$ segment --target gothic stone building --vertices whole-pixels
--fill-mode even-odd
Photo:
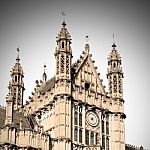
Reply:
[[[71,37],[66,27],[65,21],[64,23],[63,21],[61,30],[58,34],[56,42],[57,46],[55,51],[56,71],[55,75],[49,81],[44,70],[42,82],[37,81],[35,89],[27,102],[23,104],[24,83],[23,80],[24,74],[20,63],[19,52],[18,54],[15,65],[12,69],[10,74],[11,78],[8,88],[9,92],[6,98],[6,108],[2,107],[0,109],[0,149],[7,150],[17,149],[22,150],[30,149],[37,150],[39,149],[44,150],[123,150],[127,149],[128,150],[135,147],[125,145],[125,128],[124,121],[126,117],[124,113],[123,84],[123,75],[121,58],[116,48],[115,42],[112,45],[112,49],[108,58],[108,67],[107,76],[109,89],[107,93],[102,82],[102,80],[94,65],[94,61],[91,57],[89,44],[87,42],[83,52],[79,59],[74,64],[72,61]]]

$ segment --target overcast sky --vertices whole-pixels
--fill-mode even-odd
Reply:
[[[67,14],[65,18],[69,32],[70,32],[72,37],[73,61],[78,59],[84,48],[85,40],[85,36],[88,35],[90,40],[91,53],[99,72],[101,73],[100,77],[104,80],[104,84],[108,88],[106,76],[107,70],[107,57],[110,52],[112,43],[112,34],[114,33],[118,51],[121,55],[123,64],[124,77],[124,89],[125,111],[127,117],[125,121],[126,129],[126,143],[132,144],[138,146],[142,145],[146,148],[150,148],[150,95],[149,97],[150,89],[150,66],[149,68],[150,60],[149,61],[150,53],[150,4],[149,0],[80,0],[59,0],[52,1],[40,0],[0,0],[0,70],[1,74],[0,83],[0,104],[5,106],[5,98],[8,92],[7,88],[10,77],[10,69],[14,66],[17,53],[16,54],[16,49],[19,45],[21,52],[20,51],[21,62],[25,75],[24,81],[26,90],[24,101],[26,100],[33,90],[35,86],[35,80],[42,78],[43,68],[44,62],[48,66],[46,71],[49,79],[50,78],[55,75],[55,63],[54,54],[56,43],[56,38],[57,34],[60,30],[63,18],[61,14],[62,9]]]

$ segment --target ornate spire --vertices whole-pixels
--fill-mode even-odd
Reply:
[[[69,41],[69,44],[71,44],[71,38],[70,34],[67,29],[66,26],[65,20],[64,22],[63,20],[61,31],[59,32],[57,38],[56,36],[57,40],[57,44],[60,44],[58,42],[61,40],[65,40]],[[65,46],[64,45],[64,47],[65,47]]]
[[[112,49],[110,54],[108,58],[108,63],[114,60],[122,61],[121,60],[121,59],[120,55],[117,50],[116,48],[115,39],[114,41],[115,38],[113,33],[113,41],[112,48],[114,49]]]
[[[56,40],[57,46],[55,51],[56,65],[56,81],[61,79],[61,80],[65,79],[66,80],[71,80],[71,71],[72,57],[71,40],[71,36],[66,27],[66,25],[65,21],[63,21],[61,29],[56,38]]]
[[[20,63],[19,51],[20,51],[18,47],[17,49],[17,53],[16,62],[14,66],[10,72],[11,72],[11,82],[10,80],[9,85],[8,87],[12,94],[14,98],[14,109],[16,110],[20,107],[22,107],[23,103],[23,91],[25,90],[24,88],[24,84],[23,79],[24,75],[22,67]]]
[[[11,72],[11,76],[17,73],[20,73],[23,77],[23,70],[20,63],[19,51],[20,51],[18,47],[17,49],[17,54],[15,66],[13,67]]]
[[[122,81],[123,75],[121,63],[121,58],[116,48],[116,45],[114,39],[114,33],[113,35],[113,40],[112,49],[109,55],[108,60],[108,67],[107,76],[109,84],[109,94],[113,97],[118,97],[122,98],[123,94],[123,88]]]

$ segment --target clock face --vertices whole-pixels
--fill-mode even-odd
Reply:
[[[86,120],[89,125],[94,127],[98,125],[99,124],[99,120],[98,116],[95,112],[89,111],[88,111],[86,115]]]

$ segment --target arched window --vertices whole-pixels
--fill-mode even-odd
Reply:
[[[17,82],[17,76],[15,76],[15,82]]]
[[[79,105],[79,113],[82,113],[82,105]]]
[[[116,66],[116,63],[113,63],[113,67],[115,70]]]
[[[77,125],[78,123],[78,114],[75,110],[74,117],[74,124]]]
[[[74,141],[78,141],[78,131],[76,127],[74,130]]]
[[[91,145],[94,145],[94,134],[95,133],[91,132],[91,143],[90,141]]]
[[[82,143],[82,129],[80,129],[79,132],[79,142]]]
[[[64,48],[64,42],[62,42],[62,48]]]

